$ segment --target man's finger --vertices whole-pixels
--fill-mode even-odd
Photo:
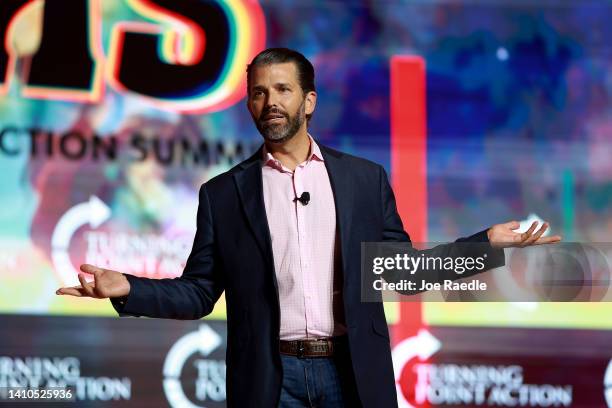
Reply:
[[[544,233],[547,229],[548,228],[548,224],[547,223],[543,223],[540,229],[523,243],[526,245],[530,245],[537,241]]]
[[[82,274],[78,274],[78,277],[81,284],[86,295],[92,297],[96,297],[93,289],[91,284],[90,284],[85,280],[85,276]]]
[[[90,264],[83,264],[81,265],[80,266],[80,270],[86,273],[91,274],[95,276],[98,273],[102,272],[103,270],[100,268]]]
[[[536,222],[535,220],[527,231],[521,234],[521,244],[523,244],[526,240],[530,238],[538,224],[537,220]]]
[[[79,297],[82,297],[83,295],[81,286],[77,286],[79,287],[67,287],[59,288],[56,292],[57,295],[67,295]]]
[[[562,237],[558,235],[554,235],[556,236],[547,237],[543,237],[537,240],[533,245],[538,245],[554,243],[559,242],[562,240]]]

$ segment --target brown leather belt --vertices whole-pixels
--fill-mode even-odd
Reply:
[[[335,337],[309,340],[299,340],[287,341],[281,340],[279,343],[279,349],[280,353],[301,358],[326,357],[330,357],[347,347],[347,340],[346,336]]]

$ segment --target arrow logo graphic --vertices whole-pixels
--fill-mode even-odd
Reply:
[[[88,202],[78,204],[69,209],[59,220],[53,232],[51,241],[52,247],[52,260],[55,268],[64,284],[64,285],[69,286],[79,285],[78,272],[73,266],[68,253],[69,245],[72,237],[77,230],[84,225],[88,224],[92,229],[97,228],[111,216],[111,210],[105,203],[95,196],[91,196]]]
[[[194,352],[199,352],[202,356],[206,357],[222,344],[222,338],[206,324],[202,324],[197,331],[192,332],[179,339],[170,350],[165,360],[163,370],[164,377],[163,384],[164,390],[169,402],[172,407],[197,408],[201,408],[190,401],[185,394],[182,388],[180,377],[181,372],[185,363]]]
[[[409,361],[416,357],[422,360],[426,360],[438,351],[443,344],[426,329],[420,329],[417,335],[406,339],[401,342],[393,349],[392,353],[393,365],[395,377],[398,400],[398,404],[400,408],[413,408],[413,406],[408,402],[404,396],[399,383],[403,368]]]

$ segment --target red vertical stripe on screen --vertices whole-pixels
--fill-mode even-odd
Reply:
[[[425,61],[419,56],[394,56],[390,60],[391,78],[390,94],[391,118],[391,182],[395,194],[397,206],[405,229],[409,234],[413,242],[427,242],[427,154],[426,113],[426,92]],[[405,338],[414,336],[423,325],[422,318],[422,304],[417,302],[401,302],[400,307],[400,322],[393,329],[394,344]]]

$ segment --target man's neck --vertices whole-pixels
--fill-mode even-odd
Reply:
[[[266,142],[266,148],[272,155],[276,159],[280,161],[283,166],[293,171],[294,171],[297,166],[307,160],[309,156],[311,148],[310,143],[310,139],[306,130],[307,129],[300,129],[296,135],[286,142],[280,143],[276,143]]]

